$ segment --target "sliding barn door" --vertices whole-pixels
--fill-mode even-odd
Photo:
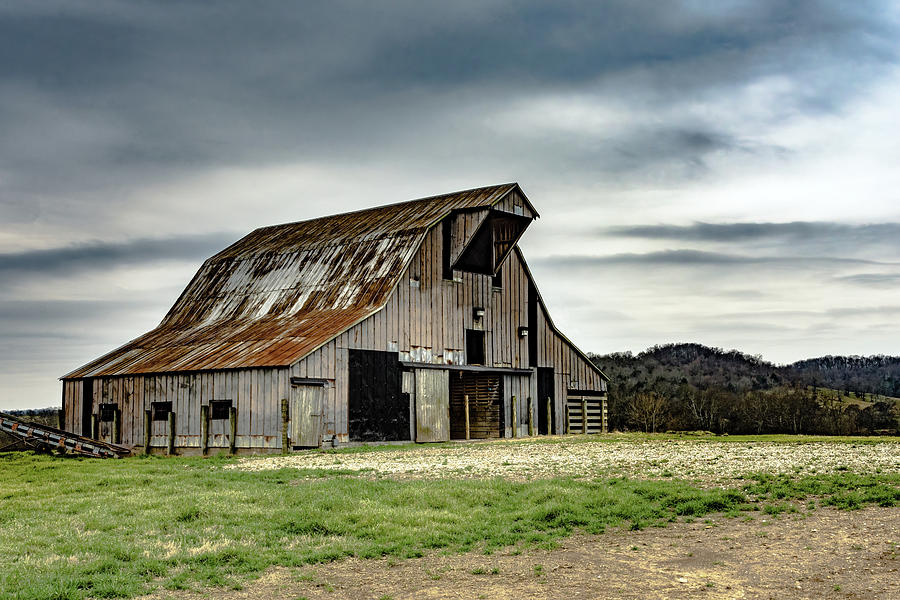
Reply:
[[[431,442],[448,441],[450,437],[449,392],[449,372],[445,370],[431,369],[416,369],[415,373],[416,435],[416,442]]]

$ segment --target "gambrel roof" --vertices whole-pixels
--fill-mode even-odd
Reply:
[[[528,219],[538,216],[516,183],[508,183],[288,224],[259,228],[206,261],[157,328],[62,377],[73,378],[167,372],[286,366],[294,363],[383,307],[431,228],[453,213],[490,210],[514,193],[523,200]]]

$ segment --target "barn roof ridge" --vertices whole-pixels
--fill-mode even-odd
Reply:
[[[255,230],[277,228],[338,217],[343,217],[365,212],[373,212],[408,204],[430,202],[438,199],[491,189],[500,189],[506,187],[510,188],[504,195],[513,189],[519,187],[517,182],[508,182],[506,183],[497,184],[486,186],[480,186],[457,191],[395,202],[338,213],[283,223],[263,226],[259,227]]]

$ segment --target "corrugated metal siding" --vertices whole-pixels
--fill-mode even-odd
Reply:
[[[258,229],[206,261],[158,328],[64,376],[70,378],[289,365],[384,306],[431,227],[453,211],[494,206],[512,191],[520,192],[516,183],[510,183],[301,222]]]

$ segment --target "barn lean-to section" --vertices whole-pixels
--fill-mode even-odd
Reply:
[[[458,437],[509,437],[583,430],[582,411],[588,414],[587,433],[604,430],[606,377],[570,342],[556,330],[516,242],[537,214],[517,184],[505,184],[292,224],[260,228],[207,261],[157,329],[63,377],[66,428],[130,446],[193,451],[221,448],[261,451],[342,443],[381,440],[439,441]]]

